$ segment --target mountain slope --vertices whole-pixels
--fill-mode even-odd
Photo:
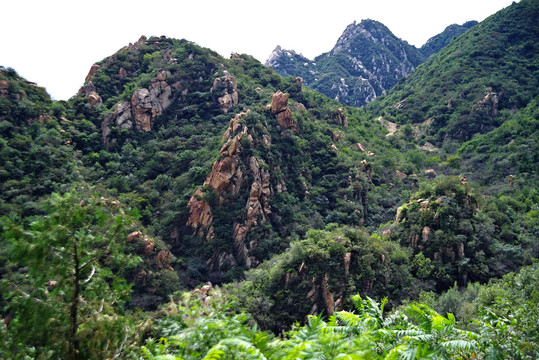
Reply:
[[[445,28],[443,32],[429,39],[420,49],[421,53],[427,58],[436,53],[449,44],[451,40],[461,35],[468,30],[479,23],[476,21],[468,21],[461,25],[455,24],[450,25]]]
[[[500,125],[513,111],[525,107],[537,94],[538,83],[537,66],[539,28],[535,20],[539,14],[539,1],[527,0],[515,4],[493,15],[458,38],[438,53],[434,55],[407,78],[402,80],[385,98],[368,108],[385,119],[401,124],[410,123],[420,123],[428,120],[431,124],[427,134],[427,141],[439,144],[453,140],[461,141],[470,139],[475,133],[485,133]]]
[[[85,153],[84,160],[94,180],[101,180],[129,204],[140,207],[143,222],[172,246],[173,254],[185,260],[178,268],[185,285],[193,286],[203,279],[219,282],[236,278],[245,270],[283,250],[290,240],[304,235],[308,228],[320,228],[331,222],[362,225],[366,218],[376,214],[376,201],[370,203],[368,192],[382,177],[372,179],[372,171],[382,167],[372,151],[381,151],[390,145],[367,140],[384,137],[381,125],[363,122],[364,114],[356,109],[343,109],[340,104],[302,86],[301,80],[285,79],[246,55],[235,55],[229,60],[186,41],[163,38],[142,39],[93,66],[86,83],[72,102],[100,131],[101,143],[78,142],[76,146]]]

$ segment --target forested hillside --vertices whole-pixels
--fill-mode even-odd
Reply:
[[[391,72],[397,86],[364,108],[348,107],[309,88],[300,76],[283,77],[246,54],[234,54],[228,59],[186,40],[144,36],[93,65],[77,94],[67,101],[53,101],[44,89],[20,77],[14,69],[0,67],[0,224],[2,228],[0,301],[3,324],[0,328],[0,359],[76,359],[139,358],[152,359],[264,359],[537,358],[537,301],[539,244],[537,51],[539,0],[522,0],[479,23],[420,65],[414,62],[405,73]],[[386,27],[369,20],[349,29],[350,34],[372,24],[371,33]]]

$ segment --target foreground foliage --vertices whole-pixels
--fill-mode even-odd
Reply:
[[[326,321],[322,316],[309,316],[304,326],[296,324],[292,330],[279,336],[261,331],[250,323],[247,315],[230,315],[230,305],[224,305],[221,290],[213,290],[211,301],[202,302],[189,296],[183,298],[182,305],[173,307],[174,315],[161,320],[160,331],[164,336],[158,340],[150,339],[142,348],[146,359],[158,360],[167,359],[405,359],[534,359],[539,354],[536,346],[539,336],[535,323],[539,318],[537,302],[539,278],[539,267],[536,263],[519,274],[508,275],[502,280],[481,288],[475,302],[477,307],[473,321],[466,326],[457,322],[453,314],[442,315],[424,303],[410,303],[391,313],[384,313],[385,299],[380,302],[357,295],[353,297],[356,312],[338,311]]]
[[[120,354],[127,339],[133,336],[134,326],[123,315],[123,307],[130,294],[131,287],[122,276],[124,270],[133,266],[141,259],[124,253],[124,243],[129,229],[135,220],[121,208],[119,203],[98,197],[87,191],[69,192],[64,195],[53,194],[47,209],[48,215],[39,218],[27,227],[15,223],[4,217],[1,222],[4,231],[1,238],[8,243],[1,249],[6,268],[11,274],[2,281],[2,293],[9,319],[9,341],[0,348],[0,353],[8,357],[15,357],[27,352],[39,358],[51,358],[64,357],[70,359],[99,358],[108,354]]]

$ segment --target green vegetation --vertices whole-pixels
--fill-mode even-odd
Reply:
[[[293,77],[284,78],[247,55],[234,54],[229,60],[185,40],[144,37],[102,61],[78,94],[68,101],[55,102],[40,88],[21,78],[13,69],[0,68],[0,274],[0,358],[13,359],[142,359],[292,359],[301,358],[372,359],[439,358],[472,359],[537,358],[539,224],[537,100],[537,1],[521,0],[456,38],[382,98],[363,108],[347,107],[308,88]],[[383,30],[375,23],[366,23],[372,33]],[[366,52],[383,51],[376,47],[361,49]],[[330,58],[347,61],[340,53]]]

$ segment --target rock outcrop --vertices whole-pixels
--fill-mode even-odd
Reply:
[[[297,128],[293,120],[292,112],[288,107],[288,100],[290,96],[288,93],[282,93],[281,91],[277,91],[277,92],[273,94],[272,100],[270,108],[271,112],[276,116],[279,124],[284,130],[289,129],[296,133],[297,133]]]
[[[0,96],[7,96],[9,93],[9,85],[8,81],[4,80],[0,80]]]
[[[110,132],[109,126],[113,124],[123,129],[130,129],[134,127],[141,132],[146,132],[151,131],[153,122],[157,117],[163,113],[173,101],[172,96],[173,88],[177,89],[181,87],[178,83],[171,85],[166,82],[167,77],[170,76],[170,72],[162,70],[152,79],[148,88],[139,88],[135,90],[129,102],[125,101],[120,103],[115,106],[112,113],[105,118],[102,127],[103,140],[107,145]],[[80,89],[79,93],[88,91],[87,86]]]
[[[249,253],[249,249],[257,246],[255,242],[246,243],[248,233],[258,226],[265,223],[271,213],[269,199],[272,192],[270,185],[270,172],[261,164],[261,160],[249,155],[248,160],[239,156],[242,151],[242,140],[247,139],[247,143],[252,145],[254,141],[243,121],[251,113],[247,111],[239,114],[232,118],[223,137],[224,144],[220,151],[220,158],[214,162],[211,172],[205,181],[202,188],[197,190],[188,203],[190,213],[187,225],[193,227],[193,234],[211,241],[214,234],[212,223],[213,219],[211,206],[222,206],[228,198],[235,197],[242,191],[249,191],[249,196],[245,205],[246,210],[241,220],[231,224],[234,238],[234,256],[229,252],[220,252],[213,255],[208,261],[208,267],[217,271],[226,264],[233,267],[237,266],[237,260],[241,260],[249,268],[255,265],[255,260]],[[214,193],[216,202],[211,204],[204,198],[203,188]],[[245,183],[247,176],[253,180],[248,188]]]
[[[194,194],[188,202],[188,206],[190,210],[190,215],[188,219],[187,224],[195,229],[196,234],[201,237],[205,237],[209,241],[213,236],[214,231],[212,226],[213,216],[211,208],[207,201],[203,197],[203,193],[201,189],[197,189]]]
[[[342,108],[338,108],[337,111],[336,115],[334,117],[335,121],[339,124],[345,127],[349,126],[348,125],[348,122],[347,117]]]
[[[228,71],[224,70],[222,76],[215,79],[211,88],[211,92],[216,92],[222,95],[217,98],[220,107],[222,111],[226,114],[231,109],[238,105],[239,97],[237,90],[237,82],[235,78],[230,75]]]
[[[85,79],[85,82],[88,82],[95,73],[100,67],[99,65],[95,64],[93,65],[92,65]]]

